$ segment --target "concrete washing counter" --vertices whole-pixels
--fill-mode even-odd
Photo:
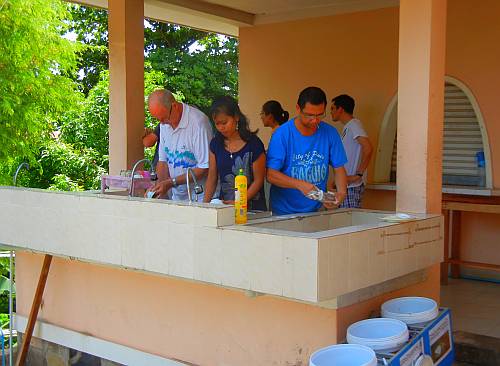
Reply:
[[[259,218],[241,226],[234,226],[232,206],[182,203],[88,193],[67,193],[7,187],[0,187],[0,244],[16,248],[17,310],[22,324],[29,311],[43,253],[53,254],[56,258],[50,273],[39,319],[41,323],[113,343],[159,359],[160,365],[175,359],[198,365],[305,365],[312,350],[344,340],[346,325],[365,317],[387,298],[405,294],[439,297],[439,264],[442,260],[443,232],[442,217],[434,215],[418,215],[416,220],[404,223],[385,223],[379,219],[389,213],[363,210],[339,210],[312,214]],[[80,350],[127,364],[121,355],[106,354],[88,347]],[[44,335],[40,331],[33,336],[74,348],[79,347]]]

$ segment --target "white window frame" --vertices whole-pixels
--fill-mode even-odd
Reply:
[[[394,142],[396,138],[397,118],[397,92],[391,100],[385,112],[380,129],[376,154],[374,176],[374,183],[386,183],[390,182],[391,166],[391,160],[393,152]],[[461,89],[467,97],[476,115],[481,134],[486,165],[485,170],[486,178],[485,187],[480,188],[492,189],[492,169],[490,148],[487,130],[484,121],[478,102],[471,90],[461,81],[451,76],[445,76],[445,82],[452,84]]]

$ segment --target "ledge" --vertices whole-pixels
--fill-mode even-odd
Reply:
[[[500,196],[500,190],[488,188],[479,188],[467,186],[443,186],[442,192],[448,194],[470,195],[481,196]],[[373,183],[366,186],[367,189],[376,190],[380,190],[397,191],[397,185],[393,183]]]
[[[389,212],[365,210],[335,210],[310,214],[256,219],[246,225],[232,226],[234,207],[183,203],[109,195],[52,192],[43,190],[0,187],[0,243],[11,248],[147,273],[180,278],[218,286],[238,289],[316,304],[383,283],[429,267],[442,261],[443,249],[443,224],[441,215],[416,215],[415,220],[398,223],[382,223],[380,218]],[[366,293],[360,292],[340,301],[341,305],[365,297]]]

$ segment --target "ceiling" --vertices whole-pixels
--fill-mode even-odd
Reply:
[[[368,10],[379,8],[398,6],[400,0],[250,0],[204,0],[203,2],[220,5],[253,14],[265,21],[265,17],[289,16],[293,15],[299,18],[308,16],[305,14],[315,14],[319,16],[332,13],[350,12]]]
[[[235,16],[248,17],[252,21],[244,21],[245,24],[253,25],[313,17],[352,12],[399,6],[399,0],[160,0],[165,3],[174,4],[197,10],[195,9],[199,9],[207,11],[219,12],[232,11]]]
[[[381,8],[394,7],[399,5],[399,0],[144,0],[145,6],[145,16],[162,21],[184,25],[205,30],[237,36],[241,27],[303,19],[322,16],[370,10]],[[108,8],[108,0],[68,0],[92,6]]]

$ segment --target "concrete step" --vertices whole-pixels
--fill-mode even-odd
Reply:
[[[496,366],[500,365],[500,339],[492,337],[461,331],[453,331],[455,350],[455,355],[456,365]]]

